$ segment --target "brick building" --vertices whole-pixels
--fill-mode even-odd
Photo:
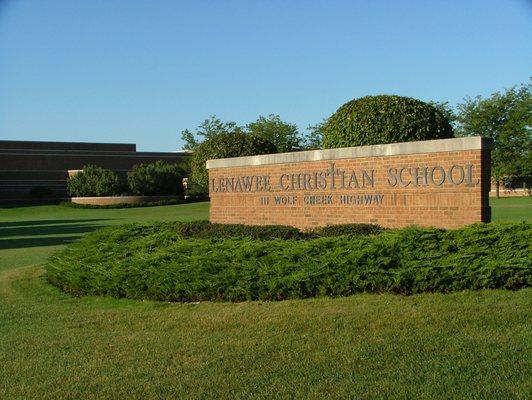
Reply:
[[[68,175],[68,170],[82,169],[85,165],[92,164],[116,171],[123,179],[135,164],[154,162],[158,160],[163,160],[169,163],[182,163],[189,155],[185,152],[136,152],[136,144],[57,142],[19,141],[0,141],[0,206],[4,205],[28,203],[51,203],[67,197],[66,182]]]

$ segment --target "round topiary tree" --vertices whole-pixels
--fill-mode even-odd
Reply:
[[[380,95],[376,96],[368,96],[352,100],[343,105],[328,119],[324,127],[323,148],[333,148],[424,140],[453,138],[453,130],[448,120],[440,111],[430,104],[411,98],[392,95]]]
[[[223,133],[212,136],[207,139],[194,150],[191,163],[191,172],[189,182],[189,194],[204,194],[208,193],[208,172],[206,168],[206,161],[210,159],[215,159],[255,155],[276,153],[277,149],[273,143],[264,138],[249,134],[239,132],[235,133]]]

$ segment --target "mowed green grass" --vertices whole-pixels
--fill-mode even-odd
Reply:
[[[165,221],[172,220],[188,221],[202,219],[208,219],[208,202],[179,205],[116,209],[80,209],[53,205],[45,206],[10,208],[0,209],[0,270],[41,263],[52,253],[61,247],[79,238],[84,234],[106,226],[135,222]]]
[[[509,197],[507,198],[490,198],[490,205],[492,208],[492,221],[521,221],[532,222],[532,197]]]
[[[469,398],[529,398],[531,393],[532,355],[532,290],[463,292],[444,295],[395,296],[391,295],[358,295],[345,298],[270,302],[176,304],[89,297],[73,298],[44,282],[41,265],[48,255],[87,232],[109,225],[135,221],[206,219],[209,212],[206,202],[186,205],[130,209],[96,210],[49,206],[0,209],[0,399],[27,398],[71,399],[140,398],[234,399],[265,398]],[[494,220],[532,220],[532,202],[530,198],[492,199]]]

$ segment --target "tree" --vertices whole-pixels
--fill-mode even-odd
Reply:
[[[193,150],[197,148],[200,143],[200,138],[202,137],[204,141],[218,134],[231,134],[243,132],[243,128],[239,126],[233,121],[224,122],[214,115],[210,117],[202,122],[194,132],[187,129],[181,132],[181,138],[185,143],[182,149],[189,150]]]
[[[452,106],[450,106],[448,102],[429,101],[428,104],[432,105],[435,108],[447,119],[453,128],[454,129],[456,129],[457,125],[457,115],[455,111]]]
[[[309,125],[307,128],[308,133],[304,139],[303,145],[305,149],[310,150],[314,150],[323,148],[323,140],[324,128],[326,120],[321,122],[314,125]]]
[[[503,177],[515,175],[530,175],[532,166],[531,150],[532,144],[532,85],[528,83],[513,87],[502,92],[497,92],[486,98],[480,96],[465,99],[464,103],[458,105],[459,113],[458,118],[459,128],[456,133],[461,136],[482,136],[494,139],[494,148],[492,152],[492,178],[496,184],[496,193],[499,198],[500,183]]]
[[[302,146],[302,140],[299,135],[298,129],[296,125],[282,121],[279,115],[271,114],[266,117],[261,116],[254,122],[250,123],[246,126],[248,133],[265,139],[273,143],[279,152],[288,152],[300,150]]]
[[[191,168],[191,172],[189,182],[189,194],[200,195],[208,193],[208,172],[206,168],[206,161],[212,159],[246,156],[276,153],[276,146],[268,140],[248,133],[240,132],[234,133],[223,133],[212,135],[196,147],[192,155]]]

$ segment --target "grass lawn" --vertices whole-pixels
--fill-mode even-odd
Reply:
[[[156,207],[147,207],[116,209],[82,209],[58,206],[41,206],[0,209],[0,270],[41,263],[50,254],[62,246],[80,238],[83,234],[105,226],[136,222],[175,220],[187,221],[201,219],[208,219],[208,203],[193,203],[184,205],[175,205]]]
[[[509,197],[507,198],[490,198],[490,204],[492,208],[492,217],[493,221],[521,221],[532,222],[532,197]]]
[[[158,207],[99,210],[47,206],[0,209],[0,399],[29,398],[49,399],[106,398],[228,398],[427,398],[529,398],[531,392],[532,290],[463,292],[444,295],[395,296],[391,295],[360,295],[344,298],[277,302],[174,304],[86,297],[70,297],[44,282],[40,265],[52,252],[88,232],[103,226],[133,221],[206,219],[209,211],[207,203]],[[532,220],[532,198],[527,198],[491,199],[494,220]]]

